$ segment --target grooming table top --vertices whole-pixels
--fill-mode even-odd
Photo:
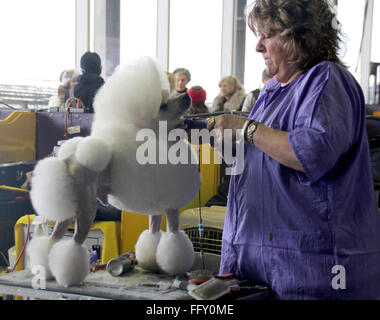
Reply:
[[[175,278],[167,275],[151,273],[135,267],[135,269],[119,277],[113,277],[107,271],[103,270],[91,273],[87,276],[81,285],[66,288],[60,285],[54,280],[46,281],[46,289],[33,289],[32,283],[34,275],[28,270],[10,273],[0,276],[0,294],[11,295],[40,299],[51,300],[69,299],[78,300],[172,300],[188,300],[193,298],[185,291],[169,287]]]

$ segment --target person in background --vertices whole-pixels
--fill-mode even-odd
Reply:
[[[186,92],[187,92],[187,85],[191,80],[191,75],[189,71],[187,69],[183,68],[178,68],[173,71],[173,73],[175,77],[175,89],[172,93],[171,95],[173,96],[177,96]]]
[[[190,108],[188,109],[188,113],[191,114],[198,114],[207,113],[209,112],[207,107],[205,103],[207,96],[206,91],[200,86],[192,86],[187,92],[191,98],[192,102]]]
[[[70,97],[74,97],[74,89],[75,87],[79,82],[81,75],[82,74],[77,74],[79,75],[76,75],[70,80],[68,88],[65,93],[65,103]]]
[[[59,80],[60,80],[60,85],[58,86],[57,95],[53,95],[49,100],[49,107],[57,107],[64,108],[64,105],[67,99],[70,95],[69,94],[73,87],[73,82],[80,76],[81,72],[77,70],[73,69],[68,69],[61,72]]]
[[[87,52],[81,57],[80,64],[83,73],[79,80],[78,84],[74,88],[74,97],[78,98],[82,101],[86,113],[94,113],[93,105],[93,101],[96,94],[100,87],[102,87],[104,83],[104,79],[100,76],[102,69],[101,61],[100,57],[97,53],[93,52]]]
[[[259,96],[261,90],[259,89],[255,89],[248,94],[243,104],[242,111],[245,112],[250,112],[254,106]],[[271,76],[267,74],[266,70],[264,69],[262,73],[262,82],[265,87],[265,84],[269,82],[272,78]]]
[[[275,299],[313,299],[380,300],[380,215],[373,183],[367,132],[365,102],[362,89],[353,76],[342,63],[338,55],[340,44],[340,25],[327,0],[256,0],[247,10],[249,27],[258,38],[256,50],[264,59],[267,72],[274,78],[263,89],[248,119],[234,115],[222,115],[209,122],[208,129],[233,130],[238,143],[244,143],[244,165],[242,174],[231,176],[223,235],[220,274],[233,273],[239,278],[252,280],[267,284],[273,290]]]
[[[218,84],[220,89],[219,95],[214,99],[212,107],[212,112],[225,111],[241,111],[243,103],[246,97],[244,90],[238,79],[232,76],[226,76],[221,79]]]

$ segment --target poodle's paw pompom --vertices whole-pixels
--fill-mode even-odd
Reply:
[[[161,239],[157,248],[156,255],[157,262],[160,268],[167,273],[173,275],[179,275],[183,274],[191,269],[194,263],[195,256],[194,251],[193,245],[183,230],[178,232],[167,232],[162,235]]]
[[[58,159],[62,160],[69,156],[76,151],[77,146],[80,141],[84,139],[83,137],[76,137],[66,141],[59,149],[57,157],[58,157]]]
[[[150,230],[145,230],[140,236],[135,246],[136,255],[136,259],[138,263],[138,266],[144,269],[149,270],[155,272],[160,271],[156,261],[156,253],[157,247],[160,241],[161,236],[161,232],[152,233]]]
[[[73,240],[62,240],[53,245],[48,258],[51,271],[57,282],[61,285],[66,287],[74,285],[79,285],[89,273],[90,269],[90,263],[89,254],[87,248],[79,244]]]
[[[105,169],[110,162],[112,153],[110,148],[105,141],[99,138],[90,136],[85,138],[81,141],[78,144],[76,152],[76,158],[81,165],[91,170],[99,173]]]
[[[48,260],[48,256],[53,244],[52,240],[47,236],[35,236],[29,243],[28,248],[27,246],[26,252],[28,263],[28,267],[33,273],[34,266],[41,266],[45,273],[46,280],[52,279],[52,274],[49,265]]]
[[[33,206],[37,213],[48,220],[59,222],[73,218],[76,213],[76,202],[77,202],[73,186],[73,179],[69,174],[65,163],[57,158],[46,158],[46,159],[39,161],[35,168],[31,182],[31,190],[30,195]]]

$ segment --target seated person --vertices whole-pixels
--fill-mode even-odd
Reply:
[[[251,91],[246,98],[243,104],[242,111],[245,112],[250,112],[254,106],[258,98],[260,93],[260,89],[256,89],[252,91]],[[268,74],[265,69],[264,69],[262,73],[262,82],[264,85],[272,79],[272,76],[268,75]]]
[[[102,69],[101,60],[98,54],[94,52],[86,52],[81,58],[80,64],[82,69],[83,73],[78,83],[74,88],[74,97],[78,98],[82,101],[86,113],[94,113],[93,105],[93,101],[96,94],[99,89],[104,83],[104,79],[100,76]]]
[[[61,73],[60,78],[60,84],[58,87],[57,94],[50,97],[49,102],[49,107],[58,107],[63,108],[66,100],[70,97],[70,93],[73,89],[72,88],[76,85],[78,77],[80,76],[80,71],[73,69],[68,69],[70,70],[65,70]]]
[[[219,82],[220,92],[218,96],[214,99],[212,108],[212,112],[225,111],[241,111],[243,103],[245,99],[246,95],[243,88],[238,79],[232,76],[228,76],[222,78]]]
[[[170,94],[173,96],[177,96],[186,92],[187,92],[187,85],[191,80],[191,75],[189,71],[187,69],[183,68],[177,68],[177,69],[173,71],[173,73],[175,77],[175,90]]]
[[[189,114],[198,114],[207,113],[209,112],[207,107],[205,103],[207,96],[206,91],[200,86],[192,86],[187,92],[191,98],[192,102],[190,107],[188,111]]]

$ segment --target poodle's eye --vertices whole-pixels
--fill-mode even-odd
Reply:
[[[160,106],[160,110],[167,110],[167,106],[168,108],[167,104],[163,104]]]

